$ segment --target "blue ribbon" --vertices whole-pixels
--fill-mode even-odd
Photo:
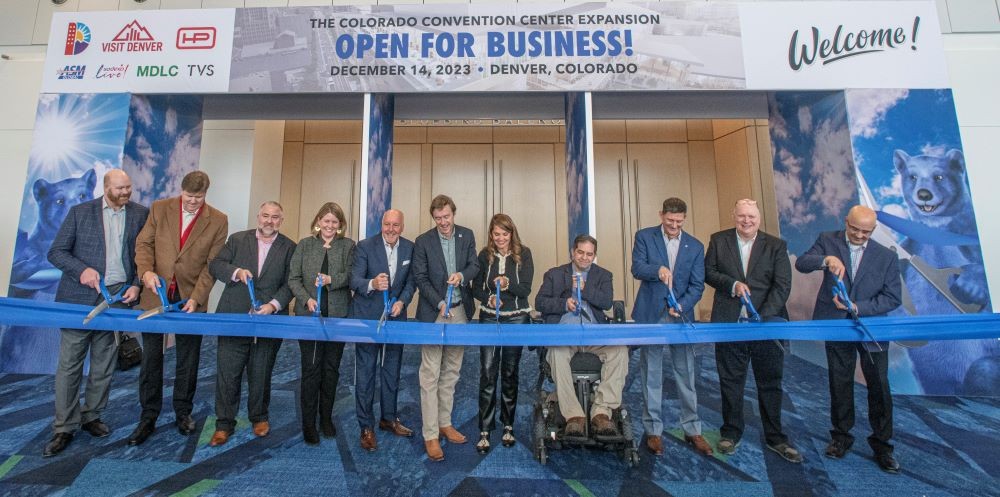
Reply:
[[[138,310],[111,308],[81,327],[80,323],[90,310],[89,306],[0,297],[0,324],[14,326],[56,328],[77,328],[136,332],[341,341],[367,343],[442,344],[443,324],[410,322],[396,322],[379,337],[377,330],[377,321],[331,318],[321,323],[301,316],[187,313],[167,313],[156,319],[137,321]],[[580,334],[580,324],[564,325],[508,324],[502,337],[484,332],[481,324],[448,324],[448,345],[547,346],[572,345],[643,345],[722,342],[769,339],[784,339],[826,341],[857,341],[855,324],[848,320],[818,320],[780,323],[760,323],[751,327],[736,323],[702,323],[696,332],[681,324],[583,324],[586,333]],[[979,313],[933,316],[872,317],[865,320],[875,339],[882,341],[988,339],[1000,337],[1000,315]]]
[[[945,230],[931,227],[918,222],[896,216],[879,210],[876,214],[879,222],[908,238],[923,244],[939,246],[966,246],[979,245],[980,241],[977,235],[972,236],[959,234]]]
[[[258,311],[262,306],[261,302],[257,300],[255,293],[255,288],[253,278],[247,278],[246,283],[248,290],[251,306],[253,311]]]

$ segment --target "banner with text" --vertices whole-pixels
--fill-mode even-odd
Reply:
[[[878,88],[941,88],[949,86],[935,5],[928,1],[879,2],[667,2],[647,3],[383,5],[247,8],[188,11],[100,12],[61,13],[54,16],[43,87],[46,92],[279,93],[353,92],[400,93],[404,92],[751,90]]]

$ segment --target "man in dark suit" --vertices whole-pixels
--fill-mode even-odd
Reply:
[[[132,185],[129,176],[121,169],[112,169],[103,176],[104,196],[71,208],[53,241],[48,253],[48,259],[62,274],[55,301],[95,306],[104,300],[99,288],[101,279],[113,294],[126,287],[122,302],[115,307],[125,307],[137,301],[140,293],[140,283],[133,258],[136,238],[147,218],[148,208],[130,201]],[[111,429],[99,418],[107,403],[117,349],[114,332],[76,329],[62,329],[59,357],[55,380],[55,419],[53,423],[54,435],[43,451],[44,458],[60,453],[70,443],[78,427],[97,437],[106,437]],[[82,380],[84,363],[89,348],[90,368],[83,407],[79,401],[79,387]]]
[[[549,324],[574,322],[607,323],[604,312],[612,307],[613,291],[612,273],[593,263],[596,256],[597,240],[590,235],[582,234],[574,239],[570,263],[550,269],[544,274],[543,283],[536,297],[536,309],[543,314],[544,321]],[[585,433],[586,414],[576,397],[570,362],[576,352],[587,352],[595,354],[602,361],[601,378],[590,413],[591,425],[597,435],[614,435],[618,432],[611,420],[612,411],[620,406],[628,367],[628,350],[626,346],[565,346],[549,348],[547,355],[561,413],[566,420],[565,435],[581,436]],[[576,290],[579,285],[580,301],[576,297]]]
[[[661,225],[636,232],[632,255],[632,276],[641,281],[632,316],[636,323],[655,323],[694,322],[694,306],[701,298],[704,288],[704,246],[696,238],[682,230],[687,211],[686,203],[677,197],[665,199],[660,213]],[[697,410],[697,393],[695,388],[697,375],[693,344],[670,344],[669,348],[674,379],[680,403],[680,423],[686,442],[705,455],[713,455],[712,448],[702,435],[701,422]],[[641,347],[640,365],[645,404],[643,412],[643,420],[647,449],[654,455],[663,455],[661,435],[663,430],[662,411],[663,381],[663,345]],[[667,309],[668,287],[672,289],[683,316],[673,309]]]
[[[466,323],[472,317],[474,310],[472,283],[479,270],[474,233],[467,228],[453,224],[456,207],[451,198],[445,195],[438,195],[431,201],[430,212],[436,226],[415,239],[413,263],[413,277],[420,294],[416,318],[422,322],[444,322],[456,324]],[[466,437],[452,426],[451,414],[453,406],[455,386],[459,378],[464,350],[464,346],[426,345],[422,347],[419,374],[421,392],[421,408],[425,449],[430,459],[436,461],[443,460],[444,456],[439,443],[439,436],[443,435],[449,442],[459,444],[466,442]],[[454,288],[450,309],[447,304],[447,289],[450,284]]]
[[[228,219],[225,214],[206,204],[205,199],[210,183],[208,175],[201,171],[194,171],[183,177],[180,196],[153,202],[147,222],[137,238],[135,261],[145,289],[141,295],[141,307],[147,311],[161,306],[157,291],[162,276],[167,285],[167,297],[172,303],[187,299],[182,312],[205,312],[214,279],[209,272],[208,265],[224,245],[228,231]],[[143,333],[143,355],[140,373],[140,402],[142,409],[140,422],[128,439],[128,445],[141,445],[155,430],[155,424],[161,410],[163,398],[163,334]],[[202,335],[178,334],[176,338],[176,367],[173,394],[173,405],[176,415],[175,424],[182,436],[193,434],[196,426],[192,415],[194,394],[196,389]]]
[[[787,321],[785,305],[791,290],[791,269],[786,242],[760,230],[760,213],[755,200],[745,199],[736,202],[733,212],[735,228],[712,234],[705,260],[706,282],[715,289],[711,322],[736,322],[748,315],[740,299],[747,294],[763,321]],[[722,401],[723,424],[717,450],[726,455],[733,454],[740,443],[744,430],[743,403],[748,364],[752,365],[758,393],[758,401],[766,446],[789,462],[800,463],[803,455],[789,443],[781,427],[782,383],[784,348],[773,340],[716,343],[716,358]]]
[[[233,234],[209,265],[209,270],[214,278],[226,284],[215,312],[266,315],[277,313],[287,314],[287,307],[292,298],[288,283],[289,265],[295,246],[293,241],[278,231],[283,221],[283,208],[277,201],[267,201],[260,206],[257,217],[258,228]],[[248,397],[248,415],[254,434],[259,437],[266,436],[270,430],[268,414],[273,366],[282,342],[281,338],[260,338],[219,336],[217,351],[216,410],[216,430],[208,444],[212,446],[224,445],[235,430],[240,397],[243,371],[247,371]],[[252,281],[259,307],[253,310],[248,289],[248,281]]]
[[[355,250],[351,278],[351,287],[354,292],[351,317],[358,319],[379,320],[385,310],[384,292],[388,292],[389,302],[395,301],[384,318],[393,321],[406,321],[406,309],[416,290],[410,270],[414,244],[401,236],[404,229],[404,215],[400,210],[390,209],[383,214],[380,233],[359,242]],[[401,423],[396,407],[403,348],[401,344],[355,343],[356,365],[355,382],[356,412],[361,431],[360,444],[363,449],[373,452],[377,447],[375,432],[374,401],[377,377],[379,381],[381,413],[377,428],[404,437],[411,437],[413,432]]]
[[[813,315],[813,320],[848,319],[852,317],[844,302],[833,296],[832,289],[839,278],[844,282],[857,315],[865,317],[884,316],[901,304],[901,282],[897,254],[870,238],[877,225],[876,212],[859,204],[850,210],[845,220],[845,230],[822,233],[812,247],[796,260],[795,268],[804,273],[825,269],[824,278],[817,297]],[[880,469],[892,474],[899,474],[899,465],[893,457],[893,447],[889,442],[893,434],[892,417],[892,400],[888,378],[888,342],[873,343],[869,342],[829,341],[825,344],[828,366],[831,403],[832,440],[824,451],[828,457],[841,459],[854,443],[850,433],[855,421],[854,396],[854,375],[858,355],[868,391],[869,420],[873,433],[867,438]]]

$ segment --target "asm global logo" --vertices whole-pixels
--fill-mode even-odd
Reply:
[[[57,70],[57,79],[62,80],[79,80],[84,78],[86,67],[85,65],[68,65],[61,69]]]
[[[147,28],[140,24],[137,20],[134,20],[121,29],[111,42],[105,42],[101,44],[102,51],[107,52],[157,52],[162,51],[163,47],[162,42],[156,41]]]

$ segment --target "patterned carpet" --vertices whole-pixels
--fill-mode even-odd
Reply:
[[[172,411],[161,415],[157,432],[141,447],[128,447],[124,440],[138,422],[137,369],[115,375],[109,407],[102,418],[114,429],[110,436],[100,440],[80,431],[65,453],[45,460],[40,455],[51,434],[53,377],[45,375],[0,375],[0,495],[95,495],[272,496],[277,495],[392,496],[685,496],[944,496],[999,495],[1000,456],[1000,398],[896,397],[896,455],[904,470],[900,476],[885,475],[877,467],[863,438],[868,435],[863,388],[856,389],[859,423],[854,432],[858,442],[844,460],[830,460],[821,455],[828,440],[828,404],[826,370],[794,357],[786,360],[785,430],[805,456],[803,465],[791,465],[763,448],[752,381],[746,390],[747,432],[739,451],[733,456],[699,457],[673,431],[665,439],[665,456],[656,458],[643,451],[639,467],[629,468],[613,453],[582,449],[551,452],[545,467],[534,460],[528,445],[538,357],[533,353],[524,353],[516,433],[520,442],[512,448],[499,447],[499,433],[494,433],[495,449],[485,458],[475,452],[478,375],[478,348],[467,348],[454,414],[455,425],[471,439],[466,445],[445,445],[445,462],[429,462],[420,439],[417,374],[419,354],[417,347],[406,347],[400,403],[402,421],[419,433],[412,439],[395,438],[378,431],[379,451],[370,454],[359,447],[352,392],[354,347],[346,347],[335,415],[339,436],[316,447],[305,446],[301,436],[297,401],[299,352],[296,343],[284,343],[275,372],[271,411],[272,434],[255,439],[245,418],[245,396],[236,435],[221,449],[206,445],[214,428],[215,339],[205,338],[195,410],[200,436],[182,437],[174,429]],[[720,401],[712,349],[705,345],[699,352],[702,367],[699,381],[700,409],[710,441],[718,439]],[[634,353],[624,401],[637,414],[642,404],[638,381],[633,381],[639,355]],[[665,381],[665,415],[676,416],[677,408],[672,380]],[[166,370],[173,372],[173,353],[168,351]],[[165,396],[170,396],[172,382],[167,379]]]

